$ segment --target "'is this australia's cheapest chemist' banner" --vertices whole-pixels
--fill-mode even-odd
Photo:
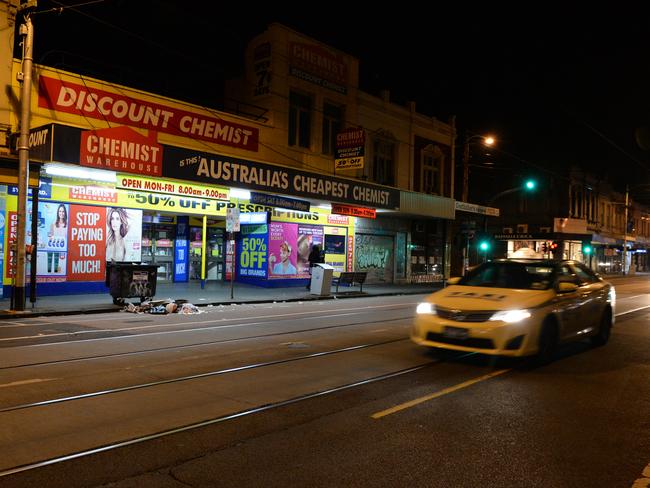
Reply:
[[[340,178],[323,176],[319,174],[257,162],[207,153],[203,153],[165,145],[163,160],[163,176],[171,178],[229,186],[240,187],[308,197],[320,197],[333,201],[353,203],[365,206],[394,209],[399,206],[399,193],[397,189]]]

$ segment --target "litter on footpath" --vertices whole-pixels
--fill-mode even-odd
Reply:
[[[146,313],[164,315],[178,312],[184,314],[198,314],[203,312],[199,308],[185,300],[176,300],[169,299],[165,300],[149,301],[142,302],[139,306],[129,302],[122,310],[123,312],[136,313]]]

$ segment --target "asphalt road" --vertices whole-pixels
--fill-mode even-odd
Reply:
[[[645,278],[617,279],[617,322],[608,346],[593,349],[586,342],[563,346],[555,363],[537,368],[526,360],[499,360],[475,354],[431,353],[412,344],[407,337],[418,296],[404,296],[208,308],[204,314],[156,316],[120,313],[86,316],[47,317],[0,322],[0,487],[67,487],[86,486],[139,487],[235,486],[240,487],[400,486],[445,487],[505,486],[538,487],[650,487],[650,384],[647,380],[650,369],[650,282]]]

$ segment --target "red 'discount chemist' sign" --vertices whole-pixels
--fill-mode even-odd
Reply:
[[[68,281],[99,281],[105,279],[105,265],[106,245],[105,241],[106,217],[106,210],[102,207],[75,205],[70,205],[70,232],[68,244]]]
[[[162,176],[162,156],[163,150],[161,145],[157,144],[155,132],[151,131],[147,137],[128,127],[121,126],[112,128],[85,131],[81,133],[80,156],[80,164],[84,166],[143,175],[156,176]]]
[[[208,113],[190,112],[173,105],[157,103],[152,97],[127,89],[116,91],[109,91],[90,86],[52,78],[41,75],[38,81],[38,106],[45,109],[74,114],[80,116],[175,135],[257,152],[258,148],[259,132],[258,128],[237,123]]]

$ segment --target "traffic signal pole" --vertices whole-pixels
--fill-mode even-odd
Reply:
[[[15,256],[16,254],[16,264],[14,276],[14,287],[12,291],[14,310],[21,311],[25,310],[26,254],[27,204],[29,176],[29,126],[31,101],[33,32],[33,27],[29,13],[25,13],[25,23],[20,26],[20,33],[23,51],[22,70],[18,75],[18,81],[22,83],[21,96],[21,111],[18,147],[19,161],[18,184],[18,204],[17,213],[18,217]],[[30,1],[29,8],[33,6]]]

